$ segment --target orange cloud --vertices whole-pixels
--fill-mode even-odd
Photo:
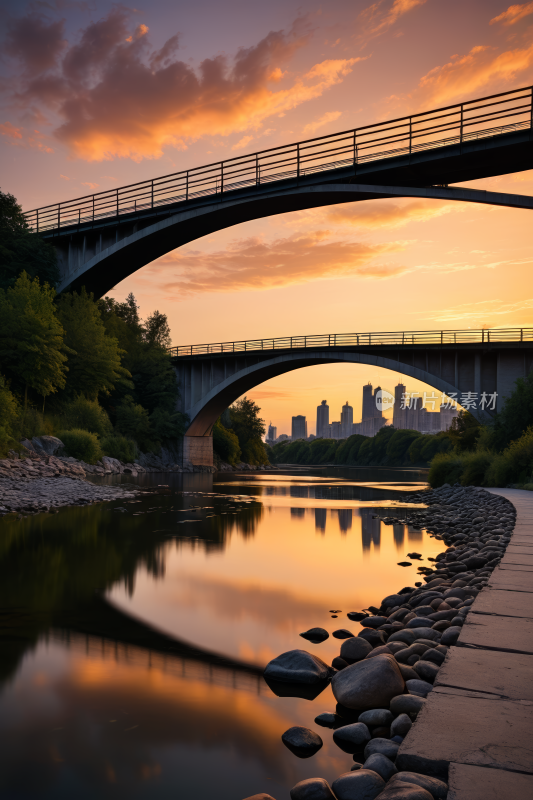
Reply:
[[[373,200],[373,201],[341,205],[328,209],[326,213],[327,219],[336,223],[364,228],[400,227],[411,222],[419,222],[442,216],[454,212],[460,212],[465,210],[465,205],[458,203],[450,203],[434,201],[417,200],[400,204],[384,200]]]
[[[0,124],[0,133],[4,136],[8,137],[8,139],[17,140],[22,140],[22,128],[15,128],[9,121],[4,124]]]
[[[500,321],[498,327],[506,327],[520,324],[516,320],[518,314],[521,323],[531,325],[533,321],[533,299],[521,300],[516,302],[504,303],[498,299],[461,304],[451,308],[431,311],[431,316],[426,318],[441,322],[449,322],[457,320],[466,320],[477,326],[493,327],[484,321],[489,317],[501,318],[507,316],[515,317],[515,320]]]
[[[362,37],[373,37],[382,34],[392,26],[403,16],[415,8],[425,4],[427,0],[393,0],[392,4],[384,11],[384,0],[378,0],[378,2],[372,4],[361,12],[358,19],[358,23],[363,29]]]
[[[52,149],[41,141],[44,135],[37,130],[34,130],[27,135],[23,133],[23,129],[14,127],[9,121],[4,124],[0,124],[0,133],[7,138],[9,144],[25,148],[30,148],[37,149],[43,152],[52,153]]]
[[[143,271],[153,285],[154,279],[160,279],[160,287],[178,299],[201,293],[272,289],[316,280],[346,277],[385,278],[404,273],[409,268],[399,265],[371,265],[373,260],[386,254],[404,251],[406,242],[395,242],[372,245],[346,241],[332,240],[328,231],[316,231],[302,235],[297,234],[269,242],[257,237],[234,240],[225,250],[210,252],[183,248],[168,254]]]
[[[513,25],[525,17],[529,15],[533,14],[533,1],[525,4],[517,4],[509,6],[507,10],[490,20],[491,25],[501,22],[505,26]]]
[[[317,120],[306,125],[303,130],[303,135],[313,135],[318,128],[322,127],[330,122],[337,120],[341,116],[342,112],[340,111],[335,111],[333,112],[328,112],[323,115]]]

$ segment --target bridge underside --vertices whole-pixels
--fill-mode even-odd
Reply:
[[[512,390],[517,379],[526,375],[533,369],[533,342],[507,343],[497,343],[448,345],[423,345],[347,347],[266,351],[247,353],[180,356],[173,361],[181,393],[180,410],[188,414],[190,422],[184,441],[184,459],[196,464],[212,464],[212,428],[216,420],[229,405],[244,394],[265,381],[293,370],[325,363],[344,363],[363,364],[391,370],[425,383],[440,393],[460,399],[463,393],[474,392],[479,398],[484,391],[488,395],[497,394],[497,410],[501,409],[504,399]],[[492,412],[471,409],[480,421],[489,421]]]
[[[57,248],[62,279],[58,291],[79,289],[83,286],[100,297],[127,276],[170,251],[211,233],[254,219],[321,206],[388,197],[415,197],[473,202],[533,209],[533,198],[523,196],[447,187],[454,183],[525,170],[533,168],[532,131],[528,129],[456,144],[329,170],[213,194],[203,197],[86,222],[41,234]]]

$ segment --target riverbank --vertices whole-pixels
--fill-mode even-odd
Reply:
[[[409,502],[423,503],[429,507],[410,511],[409,522],[418,529],[424,528],[448,547],[436,557],[433,567],[418,566],[422,579],[383,599],[381,606],[347,614],[349,619],[360,620],[363,628],[357,636],[342,628],[332,635],[344,641],[331,667],[316,656],[303,650],[289,651],[270,662],[264,674],[288,686],[305,678],[306,685],[330,680],[337,705],[336,710],[315,718],[315,724],[333,729],[333,740],[344,751],[353,754],[353,766],[329,785],[323,778],[313,778],[300,782],[291,791],[292,800],[351,800],[360,796],[390,800],[426,800],[446,798],[450,777],[455,781],[456,772],[448,769],[454,758],[424,756],[425,751],[444,738],[453,750],[454,741],[470,742],[472,730],[485,730],[486,748],[495,736],[472,707],[468,716],[461,715],[459,703],[454,713],[453,690],[447,694],[448,714],[439,713],[439,671],[446,672],[463,648],[463,628],[479,597],[484,602],[492,573],[502,562],[515,525],[516,511],[508,498],[479,489],[447,486],[403,498]],[[322,748],[322,740],[314,730],[292,727],[281,737],[288,747],[301,756],[305,747]],[[315,629],[301,635],[314,642],[330,637],[327,630]],[[448,797],[470,800],[471,795],[457,791],[455,783]],[[421,554],[411,553],[405,567],[415,564]],[[385,517],[385,524],[397,524],[398,518]],[[510,564],[506,580],[517,574]],[[524,629],[521,638],[526,648]]]

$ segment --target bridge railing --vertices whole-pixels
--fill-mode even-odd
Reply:
[[[485,329],[395,332],[343,333],[284,337],[220,343],[179,346],[170,348],[169,351],[172,357],[253,352],[266,350],[309,349],[340,347],[398,346],[480,343],[513,342],[533,341],[533,328],[497,328]]]
[[[30,227],[39,232],[65,228],[181,203],[191,203],[205,197],[222,197],[231,191],[334,171],[343,168],[482,138],[489,138],[505,132],[533,127],[533,88],[527,87],[458,104],[258,152],[67,201],[26,212],[25,217]]]

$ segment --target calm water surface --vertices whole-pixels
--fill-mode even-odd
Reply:
[[[138,480],[151,492],[135,501],[67,509],[18,521],[8,517],[0,522],[0,611],[1,615],[0,696],[0,798],[184,798],[190,800],[239,800],[261,790],[283,800],[297,780],[318,775],[331,779],[351,767],[352,759],[333,744],[330,730],[314,725],[315,715],[336,708],[329,686],[316,699],[278,697],[262,679],[266,662],[285,650],[302,647],[331,662],[341,644],[333,638],[314,646],[297,635],[310,627],[361,629],[345,617],[348,611],[364,608],[417,579],[414,569],[396,566],[412,549],[431,557],[442,549],[434,539],[405,525],[388,526],[373,517],[399,507],[398,492],[420,487],[417,473],[375,473],[379,483],[371,483],[371,475],[345,471],[306,473],[300,470],[290,474],[211,476],[150,475]],[[299,760],[282,745],[280,735],[291,725],[305,725],[319,731],[325,746],[312,759]]]

